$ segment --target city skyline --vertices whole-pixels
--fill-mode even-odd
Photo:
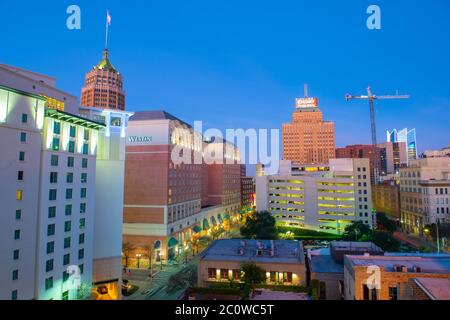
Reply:
[[[383,132],[387,129],[409,127],[417,129],[419,154],[427,149],[439,149],[448,145],[448,120],[450,95],[444,91],[450,84],[445,75],[450,68],[450,64],[445,58],[450,50],[447,43],[423,42],[429,32],[434,32],[435,39],[445,39],[450,29],[443,15],[448,3],[441,1],[427,11],[428,15],[421,20],[416,19],[426,4],[392,4],[380,0],[383,20],[382,30],[368,30],[365,25],[367,3],[329,4],[288,4],[284,7],[277,7],[270,17],[267,2],[256,8],[251,3],[245,4],[238,13],[232,4],[205,4],[200,11],[180,3],[175,9],[161,4],[141,4],[140,11],[111,0],[100,6],[94,6],[85,1],[79,1],[82,17],[81,30],[68,30],[65,24],[67,3],[41,7],[36,4],[12,4],[8,10],[12,13],[0,22],[5,29],[14,25],[14,31],[6,34],[5,41],[15,44],[0,53],[0,62],[38,71],[56,77],[60,88],[80,98],[84,74],[101,56],[103,48],[105,13],[108,7],[112,18],[109,46],[112,63],[122,72],[127,99],[127,110],[134,111],[164,109],[191,123],[195,120],[203,120],[206,127],[229,128],[281,128],[281,124],[288,121],[294,108],[294,99],[303,95],[303,83],[310,83],[310,96],[318,97],[325,119],[336,122],[336,147],[370,142],[368,107],[364,102],[348,104],[343,100],[345,92],[362,93],[369,83],[378,94],[409,93],[413,97],[408,101],[376,103],[376,112],[379,141],[383,141]],[[34,35],[41,32],[52,38],[67,39],[66,45],[44,41],[46,50],[35,50],[31,56],[26,48],[43,39]],[[33,27],[34,34],[28,32],[32,22],[25,17],[33,13],[59,17]],[[184,30],[172,28],[167,18],[181,19],[179,25],[186,22]],[[373,70],[366,70],[368,60],[373,64]],[[276,26],[272,28],[263,21],[273,21]],[[22,15],[22,24],[17,24],[17,15]],[[321,23],[325,23],[329,27],[319,31]],[[334,49],[333,54],[325,52],[330,48]],[[308,43],[308,50],[304,50],[304,43]],[[420,121],[428,116],[431,121]],[[236,18],[226,20],[231,14]],[[135,30],[145,30],[145,35]],[[210,30],[201,27],[208,24]],[[17,37],[26,40],[17,42]]]

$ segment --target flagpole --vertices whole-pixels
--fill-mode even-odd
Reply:
[[[106,32],[105,45],[105,49],[109,48],[108,47],[108,31],[109,27],[108,18],[109,13],[107,10],[106,25]]]

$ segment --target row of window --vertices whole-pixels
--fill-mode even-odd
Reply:
[[[56,201],[57,199],[57,189],[50,189],[49,192],[49,200],[52,201]],[[72,199],[73,195],[73,189],[71,188],[67,188],[65,198],[68,199]],[[86,199],[87,192],[87,188],[81,188],[80,191],[80,198],[84,199],[85,197]]]
[[[54,167],[59,165],[59,156],[57,155],[51,155],[51,166],[55,166]],[[72,168],[74,167],[74,157],[69,156],[67,159],[67,167]],[[86,158],[82,158],[81,168],[87,168],[88,166],[88,159]]]
[[[56,225],[54,224],[51,224],[47,225],[47,236],[51,236],[55,235],[56,231]],[[69,220],[64,222],[64,232],[70,232],[72,229],[72,221]],[[79,221],[79,229],[81,230],[85,229],[86,223],[86,222],[85,218],[80,218]],[[20,238],[20,234],[19,232],[19,236]]]

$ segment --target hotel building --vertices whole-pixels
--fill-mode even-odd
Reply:
[[[208,287],[210,284],[220,282],[240,282],[241,273],[240,270],[243,263],[253,262],[262,269],[266,271],[266,284],[291,285],[306,285],[306,276],[305,259],[302,242],[287,240],[277,240],[267,241],[231,239],[225,239],[216,241],[208,247],[205,251],[201,253],[198,268],[198,287]]]
[[[338,234],[342,234],[346,226],[353,221],[362,221],[371,227],[375,225],[375,216],[372,210],[372,202],[369,165],[369,159],[330,159],[329,165],[297,165],[289,161],[280,161],[280,174],[256,177],[256,210],[261,211],[266,210],[272,213],[277,220],[278,224]]]
[[[318,106],[318,98],[296,98],[296,109],[292,114],[292,123],[284,123],[282,126],[282,156],[283,160],[289,160],[296,163],[313,164],[320,164],[327,163],[329,159],[335,158],[335,147],[334,122],[323,121],[322,113]]]
[[[220,224],[240,209],[240,171],[239,164],[208,164],[203,161],[203,153],[229,149],[223,141],[203,142],[200,133],[196,133],[190,125],[164,111],[145,111],[136,113],[129,120],[126,151],[123,243],[134,247],[133,255],[148,254],[147,248],[152,248],[152,261],[171,261],[184,250],[189,250],[187,246],[194,234],[207,233],[210,228]],[[231,154],[224,152],[225,157],[239,161],[237,150],[233,145]]]
[[[401,220],[402,228],[412,233],[422,235],[425,224],[426,225],[438,222],[450,222],[450,157],[440,157],[436,158],[425,158],[411,161],[408,167],[404,167],[400,168],[400,188],[401,210]]]

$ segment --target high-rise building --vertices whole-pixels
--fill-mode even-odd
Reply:
[[[148,261],[148,248],[152,248],[152,261],[169,261],[189,249],[188,245],[193,235],[211,232],[211,228],[217,226],[240,210],[240,164],[208,164],[203,161],[204,150],[217,151],[227,149],[222,141],[202,141],[201,133],[196,133],[189,124],[164,111],[144,111],[135,113],[129,120],[126,153],[125,178],[124,227],[124,246],[133,248],[131,259],[128,259],[129,253],[125,251],[127,262],[132,262],[135,254],[141,254]],[[225,157],[237,160],[238,150],[234,148],[232,154],[225,153]]]
[[[381,155],[380,148],[376,147],[374,149],[372,145],[352,145],[336,149],[336,158],[366,158],[370,160],[370,173],[371,183],[374,184],[378,181],[378,177],[381,171]]]
[[[407,165],[409,162],[418,158],[417,144],[416,139],[416,130],[414,129],[409,130],[406,128],[399,131],[394,128],[391,132],[387,131],[387,142],[394,142],[392,143],[400,142],[404,142],[406,150],[407,156]]]
[[[330,159],[329,164],[325,165],[298,165],[288,161],[281,161],[279,175],[256,176],[256,209],[260,211],[267,210],[276,218],[278,224],[338,234],[342,234],[346,226],[353,221],[362,221],[371,227],[375,225],[375,216],[372,211],[372,200],[370,180],[369,159]]]
[[[122,76],[109,60],[109,54],[108,49],[105,49],[103,53],[103,59],[86,74],[84,85],[81,92],[81,106],[93,107],[98,108],[120,110],[125,110],[125,92],[123,89],[123,83]]]
[[[290,160],[296,163],[307,164],[320,164],[327,163],[328,160],[335,157],[335,147],[334,122],[323,121],[322,111],[318,108],[318,98],[296,98],[296,109],[292,115],[292,123],[285,123],[282,127],[282,140],[283,160]]]
[[[407,164],[406,143],[402,142],[386,142],[377,145],[380,151],[380,162],[381,170],[380,174],[383,175],[394,174],[398,173],[400,167]]]
[[[0,225],[0,236],[3,244],[0,250],[1,299],[74,299],[91,295],[92,282],[101,282],[108,290],[108,299],[120,299],[122,209],[124,141],[128,114],[120,111],[111,112],[103,109],[78,108],[77,98],[56,88],[56,79],[12,66],[0,66],[0,145],[5,154],[0,158],[0,176],[1,201],[4,209]],[[74,286],[72,275],[80,280],[81,287]],[[121,118],[121,123],[110,123],[113,118]]]
[[[450,157],[442,157],[438,158],[425,158],[411,161],[408,167],[404,167],[400,168],[400,187],[401,209],[401,222],[404,229],[412,233],[421,235],[424,231],[424,227],[429,224],[440,222],[450,222]]]

